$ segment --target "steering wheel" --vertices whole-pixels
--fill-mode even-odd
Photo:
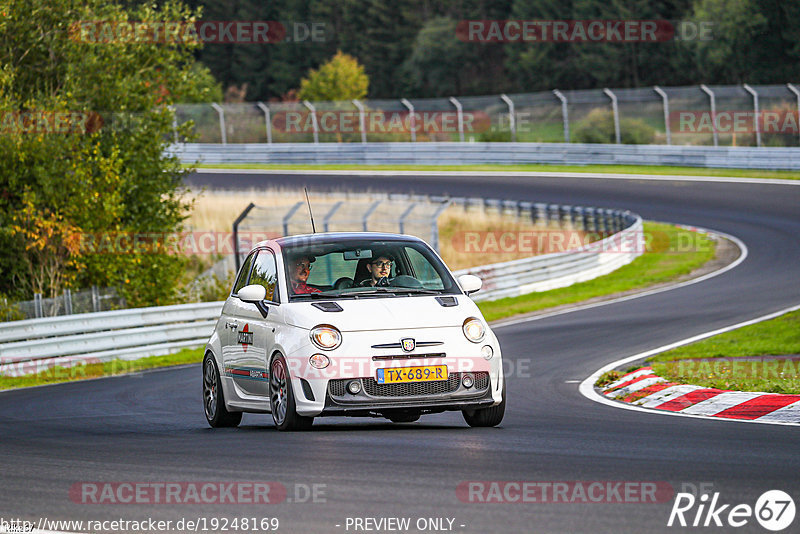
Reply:
[[[342,289],[346,289],[354,287],[354,282],[351,278],[347,277],[343,277],[336,280],[334,284],[334,289],[338,290]]]

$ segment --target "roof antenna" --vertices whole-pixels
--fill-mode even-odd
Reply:
[[[312,227],[312,233],[316,233],[313,215],[311,208],[308,194],[307,187],[304,187],[304,190],[307,202],[308,209]]]

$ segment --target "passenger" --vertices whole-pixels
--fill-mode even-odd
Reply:
[[[367,269],[371,276],[361,283],[362,286],[384,286],[389,285],[388,277],[390,276],[393,262],[393,258],[387,253],[381,252],[366,265]]]
[[[296,256],[289,265],[291,281],[291,289],[294,294],[299,294],[320,293],[320,290],[307,284],[307,282],[315,257],[308,255]]]

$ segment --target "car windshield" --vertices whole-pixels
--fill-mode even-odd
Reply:
[[[327,243],[305,243],[295,246],[283,246],[283,256],[290,299],[297,300],[398,297],[403,296],[453,294],[461,293],[459,288],[446,267],[427,245],[419,241],[354,239]]]

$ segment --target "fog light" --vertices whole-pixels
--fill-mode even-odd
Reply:
[[[355,380],[348,382],[347,388],[350,393],[354,395],[358,394],[361,390],[361,386],[360,381],[356,380]]]
[[[471,388],[474,384],[474,378],[472,374],[468,373],[467,373],[463,375],[462,380],[462,385],[466,388]]]
[[[487,345],[481,348],[481,354],[485,360],[489,360],[492,359],[493,355],[493,350],[491,346]]]
[[[311,366],[317,369],[323,369],[327,367],[331,363],[328,357],[322,354],[314,354],[309,358],[309,362]]]

